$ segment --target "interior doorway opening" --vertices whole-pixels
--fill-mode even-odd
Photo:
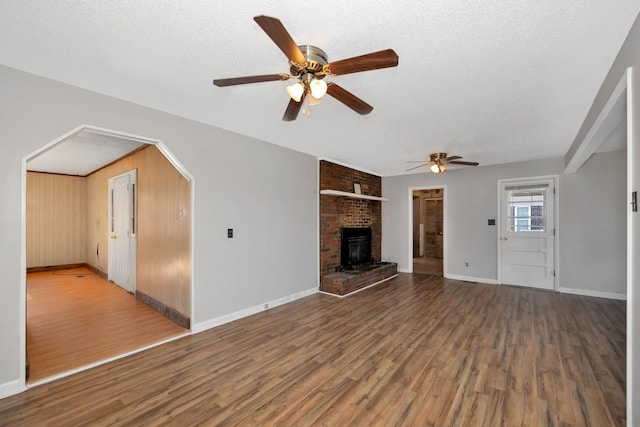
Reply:
[[[137,341],[131,331],[144,330],[143,324],[135,320],[117,330],[121,333],[117,341],[131,344],[106,353],[95,350],[96,359],[81,358],[77,352],[68,353],[66,359],[83,360],[79,364],[35,382],[29,381],[28,386],[40,384],[143,350],[189,333],[192,314],[192,223],[193,179],[161,142],[84,125],[55,140],[23,159],[24,238],[23,255],[27,271],[50,274],[65,287],[59,294],[89,296],[93,287],[102,287],[97,295],[106,295],[107,287],[115,288],[129,300],[125,303],[152,313],[151,318],[170,326],[150,340],[146,333],[137,334],[144,339]],[[136,172],[135,190],[126,194],[139,194],[144,206],[138,206],[137,198],[133,200],[125,220],[133,226],[126,229],[133,232],[131,265],[134,288],[122,289],[107,281],[111,269],[109,241],[114,234],[109,231],[109,179],[131,170]],[[71,306],[85,311],[85,318],[63,336],[71,336],[74,331],[81,335],[98,321],[98,332],[85,339],[87,349],[111,346],[102,342],[102,326],[114,324],[113,317],[123,305],[112,305],[110,310],[91,309],[91,300],[87,299],[82,303]],[[29,290],[33,278],[25,274],[22,292],[25,312],[21,343],[21,358],[25,372],[23,380],[34,367],[28,365],[30,351],[26,343],[36,334],[29,330],[29,318],[37,309]],[[33,182],[45,183],[44,187],[34,187]],[[41,292],[38,298],[53,301],[53,296],[43,298]],[[69,301],[57,299],[58,304],[63,306]],[[95,316],[100,310],[103,315],[102,320]],[[68,181],[73,183],[68,186],[57,184]]]
[[[412,207],[413,217],[412,226],[413,230],[412,247],[412,269],[413,273],[429,274],[443,277],[444,269],[444,196],[445,190],[442,186],[436,188],[412,189]]]

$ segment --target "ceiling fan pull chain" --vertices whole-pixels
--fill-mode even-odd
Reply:
[[[302,114],[308,117],[311,115],[309,103],[309,96],[306,96],[304,100],[304,104],[305,103],[302,110]]]

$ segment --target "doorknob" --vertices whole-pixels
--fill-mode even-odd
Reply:
[[[112,239],[117,239],[117,236],[115,235],[113,235],[109,237]]]
[[[503,237],[502,239],[503,241],[507,241],[509,239],[507,237]]]

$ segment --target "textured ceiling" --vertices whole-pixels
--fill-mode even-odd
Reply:
[[[58,0],[50,1],[3,0],[0,18],[0,60],[2,64],[240,133],[310,154],[332,158],[385,175],[403,174],[409,160],[419,160],[434,151],[447,151],[483,165],[562,156],[572,142],[606,74],[640,9],[639,0],[528,1],[468,0],[390,2],[373,0],[307,2],[303,1],[220,1],[118,0],[106,2]],[[371,114],[361,117],[330,97],[312,109],[311,117],[300,116],[294,123],[280,121],[288,100],[283,81],[222,88],[212,86],[213,78],[289,72],[286,58],[251,17],[262,14],[278,17],[298,44],[313,44],[325,50],[333,61],[392,47],[400,57],[399,67],[336,77],[335,81],[375,107]]]
[[[86,129],[82,129],[66,138],[62,141],[39,154],[27,162],[27,170],[32,171],[82,176],[86,176],[106,165],[133,152],[145,143],[133,140]]]

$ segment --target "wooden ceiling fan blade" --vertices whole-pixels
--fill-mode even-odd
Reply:
[[[306,96],[306,93],[303,93],[302,98],[301,96],[300,102],[296,102],[294,99],[290,99],[290,100],[283,116],[282,121],[292,121],[296,119],[302,106]]]
[[[290,79],[290,75],[286,74],[269,74],[267,75],[260,75],[240,77],[220,79],[213,80],[213,84],[216,86],[221,87],[246,84],[263,82],[272,81],[282,81]]]
[[[422,167],[428,166],[430,164],[428,163],[424,163],[423,161],[424,164],[410,168],[405,170],[405,171],[409,171]]]
[[[304,63],[306,59],[300,50],[298,46],[279,19],[263,15],[254,17],[254,20],[267,34],[287,57],[291,61],[297,63]]]
[[[446,162],[449,162],[454,160],[461,159],[463,158],[460,156],[451,156],[444,159]]]
[[[391,49],[387,49],[381,51],[337,61],[329,63],[325,67],[327,74],[340,75],[385,68],[398,66],[398,55]]]
[[[480,163],[476,162],[458,161],[449,161],[446,163],[451,164],[463,165],[472,166],[478,166],[479,164]]]
[[[359,114],[364,115],[370,113],[373,109],[373,107],[343,88],[338,85],[334,83],[328,83],[327,88],[327,94],[333,97],[339,101]]]

